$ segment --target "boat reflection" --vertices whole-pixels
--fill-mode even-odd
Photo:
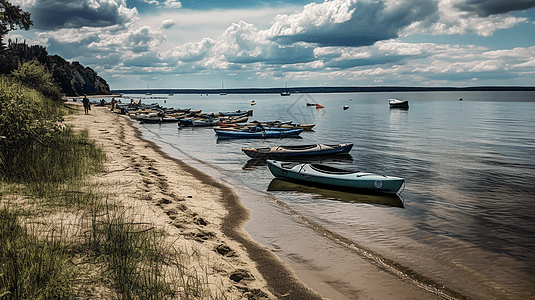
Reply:
[[[314,194],[313,198],[318,199],[323,199],[334,200],[353,203],[362,203],[394,207],[405,208],[401,196],[396,194],[381,194],[363,193],[359,191],[359,193],[350,192],[348,189],[339,188],[331,189],[329,186],[329,189],[321,187],[307,185],[279,179],[275,178],[269,184],[267,191],[284,191]]]
[[[351,155],[347,153],[342,154],[338,154],[323,156],[296,157],[292,158],[293,157],[286,157],[280,160],[285,161],[303,163],[350,163],[354,160]],[[253,170],[259,167],[263,167],[267,166],[266,158],[254,158],[247,161],[245,165],[241,168],[244,170]]]

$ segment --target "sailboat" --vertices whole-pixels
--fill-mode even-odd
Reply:
[[[220,95],[227,95],[227,93],[223,91],[224,90],[224,86],[223,81],[221,85],[222,85],[222,91],[221,90]]]
[[[284,91],[283,91],[279,94],[282,96],[290,96],[291,94],[291,92],[287,90]],[[287,89],[287,82],[285,82],[285,88]]]
[[[146,93],[144,94],[146,95],[152,95],[152,93],[148,92]],[[147,87],[148,91],[149,89],[150,84],[148,82]]]

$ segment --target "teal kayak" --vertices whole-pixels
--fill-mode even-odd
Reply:
[[[348,188],[383,193],[398,193],[403,186],[404,188],[405,178],[394,177],[365,172],[345,170],[326,165],[275,161],[276,160],[267,160],[268,167],[271,173],[277,178],[301,182],[317,184],[328,186]]]

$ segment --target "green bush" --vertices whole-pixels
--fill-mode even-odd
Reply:
[[[44,96],[49,98],[54,101],[61,101],[61,96],[59,90],[57,86],[53,84],[53,76],[46,71],[45,67],[36,61],[27,62],[20,65],[18,69],[14,70],[11,74],[12,77],[26,86],[34,89],[43,94]]]
[[[5,78],[0,78],[0,179],[6,181],[27,183],[50,182],[61,182],[66,180],[80,178],[85,174],[102,171],[102,162],[105,156],[87,137],[87,131],[77,134],[62,124],[63,105],[52,101],[37,91],[22,85],[13,79]]]

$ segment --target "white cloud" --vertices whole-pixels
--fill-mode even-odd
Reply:
[[[168,29],[174,26],[174,25],[178,22],[172,19],[168,19],[163,21],[162,22],[160,27],[163,29]]]
[[[458,34],[463,35],[470,34],[474,34],[486,37],[492,36],[497,30],[510,28],[527,20],[526,18],[515,17],[508,14],[499,14],[482,17],[469,11],[463,11],[458,8],[459,4],[466,0],[444,0],[439,2],[439,11],[433,16],[439,20],[433,21],[430,19],[420,22],[416,22],[405,28],[401,35],[406,36],[416,34],[449,35]]]

